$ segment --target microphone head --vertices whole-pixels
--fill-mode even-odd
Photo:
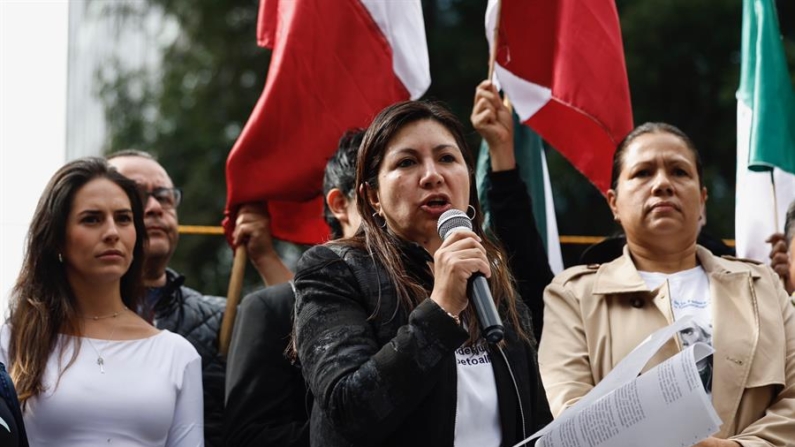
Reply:
[[[447,236],[456,230],[463,229],[472,230],[472,224],[469,218],[465,212],[457,209],[449,209],[440,216],[437,225],[437,230],[443,241]]]

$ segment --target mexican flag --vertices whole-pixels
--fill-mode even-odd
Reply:
[[[774,0],[744,0],[743,12],[741,77],[737,97],[737,172],[735,230],[737,256],[768,262],[770,247],[764,241],[775,232],[783,232],[787,208],[795,197],[795,97],[780,34]]]

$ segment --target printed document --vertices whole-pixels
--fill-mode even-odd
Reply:
[[[643,374],[638,376],[646,364],[669,339],[690,323],[691,317],[685,317],[651,335],[622,360],[595,388],[550,424],[514,447],[519,447],[537,438],[536,447],[622,447],[641,443],[646,447],[689,447],[718,432],[721,422],[702,384],[698,373],[697,362],[713,353],[712,347],[703,343],[696,343]]]

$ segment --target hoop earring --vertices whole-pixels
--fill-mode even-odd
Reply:
[[[380,228],[385,229],[386,227],[386,220],[382,217],[376,212],[375,211],[372,215],[373,219]],[[379,224],[377,220],[381,219],[382,223]]]
[[[58,253],[57,257],[59,262],[59,263],[63,264],[63,258],[61,253]]]
[[[476,209],[472,205],[468,205],[467,212],[467,217],[472,221],[474,220],[477,215]],[[470,209],[472,212],[472,216],[470,217],[468,212],[469,212]]]

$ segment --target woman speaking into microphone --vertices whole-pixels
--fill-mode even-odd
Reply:
[[[395,446],[418,445],[451,446],[510,446],[536,431],[552,419],[539,376],[527,309],[517,296],[501,249],[484,235],[475,188],[473,160],[464,140],[462,126],[447,109],[437,104],[409,101],[387,107],[375,119],[364,136],[357,163],[357,208],[363,220],[356,237],[315,247],[304,253],[295,277],[296,299],[296,344],[303,372],[314,398],[310,433],[312,446]],[[485,275],[504,327],[504,339],[495,345],[485,341],[467,293],[468,280],[475,274]],[[457,230],[442,239],[436,230],[439,217],[451,208],[466,211],[472,220],[472,230]]]

